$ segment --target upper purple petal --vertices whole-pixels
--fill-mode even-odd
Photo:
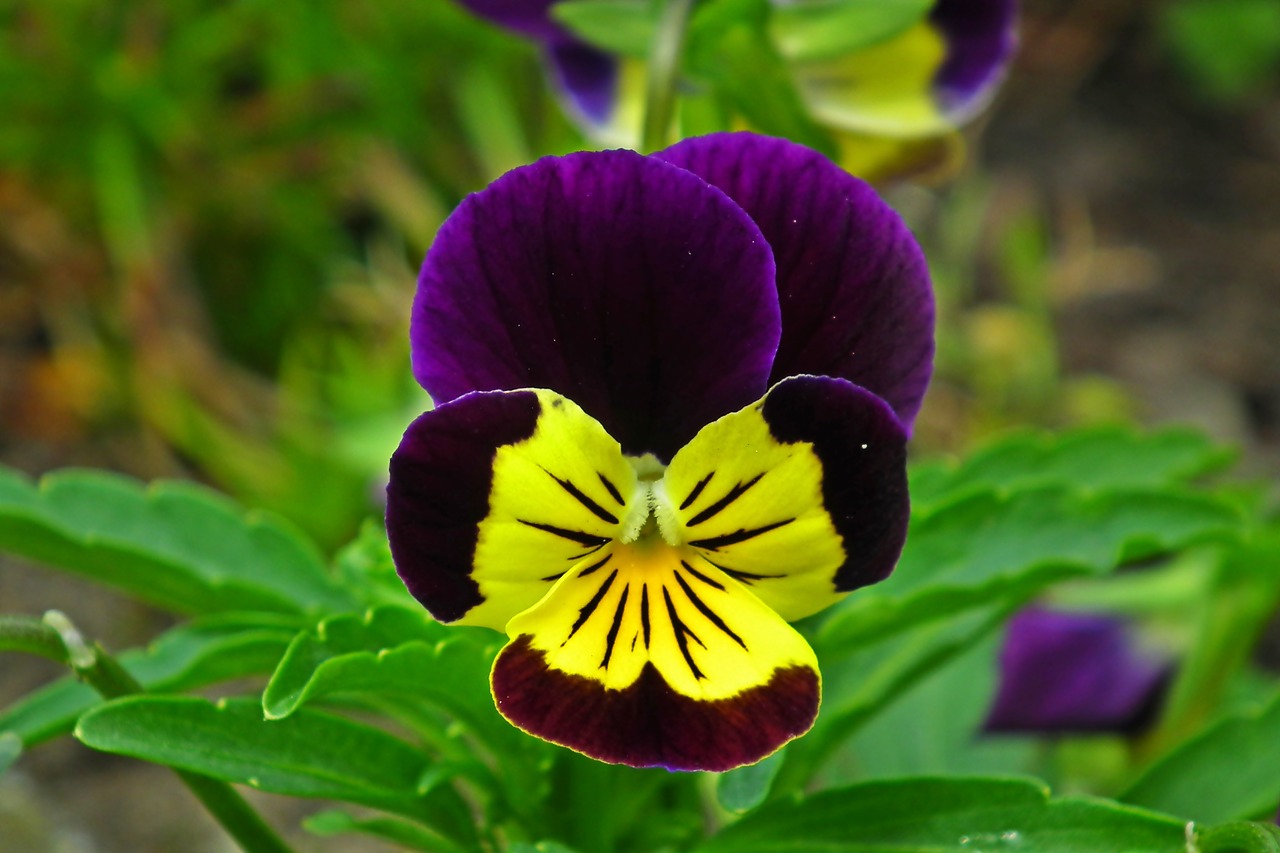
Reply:
[[[909,430],[932,373],[934,301],[926,263],[917,243],[898,215],[865,183],[849,175],[819,153],[786,140],[746,133],[720,133],[683,141],[655,155],[695,173],[725,192],[753,217],[774,251],[782,316],[782,336],[770,381],[802,373],[846,378],[886,400]]]
[[[1125,622],[1113,616],[1062,612],[1033,607],[1023,610],[1010,621],[1000,656],[1000,680],[997,697],[984,727],[989,732],[1067,733],[1072,732],[1136,732],[1152,720],[1169,681],[1170,665],[1140,653],[1134,645]]]
[[[548,60],[554,81],[566,96],[571,106],[593,125],[605,124],[612,114],[617,97],[618,67],[614,58],[590,46],[577,42],[564,42],[548,49]]]
[[[962,121],[985,104],[992,91],[1002,78],[1016,46],[1017,0],[939,0],[930,15],[930,20],[942,33],[947,44],[947,55],[934,80],[935,91],[942,108]]]
[[[551,7],[561,0],[457,0],[460,4],[476,15],[529,38],[552,43],[572,39],[571,34],[552,19],[549,13]]]
[[[471,391],[536,387],[552,389],[572,399],[603,424],[629,454],[652,452],[665,461],[706,423],[762,397],[781,330],[771,250],[751,218],[720,191],[686,170],[630,151],[607,151],[546,158],[511,172],[465,200],[441,228],[423,266],[411,321],[412,366],[419,381],[440,404]]]

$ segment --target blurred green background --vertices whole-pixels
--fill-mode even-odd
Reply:
[[[0,461],[35,474],[66,465],[107,467],[143,477],[194,477],[289,518],[332,548],[351,538],[365,518],[378,515],[386,460],[405,424],[430,403],[408,373],[407,318],[418,265],[438,226],[459,199],[521,162],[586,146],[547,92],[535,48],[437,0],[377,4],[352,0],[134,0],[0,0]],[[925,243],[941,299],[938,376],[917,429],[917,455],[959,452],[984,436],[1024,424],[1051,426],[1129,419],[1190,421],[1246,449],[1246,473],[1280,473],[1280,5],[1273,0],[1025,0],[1021,56],[995,109],[967,133],[968,163],[944,184],[885,188]],[[58,828],[49,841],[68,851],[201,850],[189,840],[196,807],[169,791],[159,768],[119,765],[64,742],[31,757],[24,782],[0,781],[0,813],[10,806]],[[137,644],[153,633],[154,615],[98,592],[88,615],[74,582],[0,564],[0,610],[34,612],[61,605],[110,646]],[[5,660],[0,700],[49,678],[51,671],[18,669]],[[120,774],[139,784],[136,807],[120,806]]]

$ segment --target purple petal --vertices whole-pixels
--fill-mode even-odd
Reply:
[[[534,392],[521,393],[475,395],[423,414],[410,425],[390,462],[390,478],[387,490],[386,523],[391,550],[398,573],[411,594],[439,621],[454,622],[485,600],[472,572],[480,522],[488,515],[495,449],[529,438],[536,429],[541,406]]]
[[[548,49],[548,59],[554,81],[567,98],[570,106],[592,125],[602,125],[607,123],[613,111],[617,99],[618,71],[617,62],[611,57],[583,43],[566,42]]]
[[[695,175],[660,160],[625,150],[550,157],[513,171],[465,200],[443,225],[424,263],[410,325],[415,376],[439,403],[477,389],[551,388],[578,403],[632,454],[651,452],[666,460],[705,424],[762,396],[781,329],[772,254],[758,228],[741,208]]]
[[[846,378],[886,400],[909,429],[932,373],[934,304],[926,263],[916,241],[898,216],[868,186],[816,152],[789,141],[747,133],[720,133],[684,141],[655,155],[695,173],[726,192],[755,220],[774,251],[782,316],[782,336],[770,381],[802,373]]]
[[[1001,676],[997,697],[984,727],[987,732],[1077,733],[1082,732],[1105,732],[1134,733],[1150,723],[1161,701],[1171,673],[1170,666],[1140,653],[1134,646],[1124,621],[1112,616],[1062,612],[1033,607],[1022,611],[1010,621],[1000,657]]]
[[[570,33],[554,21],[549,14],[550,9],[558,0],[457,0],[460,4],[476,15],[526,37],[549,43],[555,43],[573,39]]]
[[[930,15],[931,22],[942,32],[948,46],[946,59],[934,78],[934,87],[940,107],[955,121],[962,122],[983,107],[1004,75],[1016,45],[1017,0],[939,0]]]

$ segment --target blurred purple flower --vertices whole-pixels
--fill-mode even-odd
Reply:
[[[1017,614],[1009,623],[1000,658],[1000,681],[995,701],[983,728],[989,733],[1033,733],[1056,734],[1102,732],[1135,734],[1153,722],[1172,675],[1172,664],[1137,649],[1126,620],[1108,615],[1057,611],[1032,606]]]

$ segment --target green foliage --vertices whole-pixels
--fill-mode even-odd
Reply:
[[[1161,29],[1165,42],[1175,59],[1203,94],[1216,100],[1231,101],[1251,93],[1280,72],[1280,6],[1270,0],[1176,0],[1161,7]]]
[[[932,8],[932,0],[820,0],[778,6],[771,23],[771,32],[782,53],[790,59],[800,61],[829,59],[852,53],[890,39],[920,21]]]
[[[327,810],[307,818],[302,825],[309,831],[320,836],[329,836],[351,833],[356,833],[399,845],[405,849],[424,851],[428,853],[456,853],[467,849],[420,825],[389,817],[382,817],[361,819],[339,810]]]
[[[1213,823],[1270,816],[1280,801],[1280,777],[1274,770],[1280,763],[1280,696],[1250,713],[1234,714],[1220,720],[1155,763],[1121,796],[1125,802],[1180,815],[1199,822]]]
[[[173,482],[144,487],[132,480],[103,472],[71,471],[50,475],[36,486],[14,472],[0,469],[0,549],[90,578],[179,613],[204,613],[237,610],[260,610],[287,613],[311,613],[350,606],[351,595],[332,582],[315,547],[281,521],[260,513],[245,513],[224,497],[195,485]]]
[[[608,53],[640,60],[648,59],[658,23],[658,5],[651,3],[632,0],[568,0],[554,4],[551,15],[585,41]]]
[[[1185,849],[1183,822],[1100,800],[1080,798],[1050,799],[1047,789],[1031,781],[926,778],[873,782],[827,791],[799,801],[780,802],[748,815],[697,848],[698,853],[762,853],[785,850],[795,853],[888,853],[938,853],[942,851],[1007,850],[1052,853],[1179,853]]]

